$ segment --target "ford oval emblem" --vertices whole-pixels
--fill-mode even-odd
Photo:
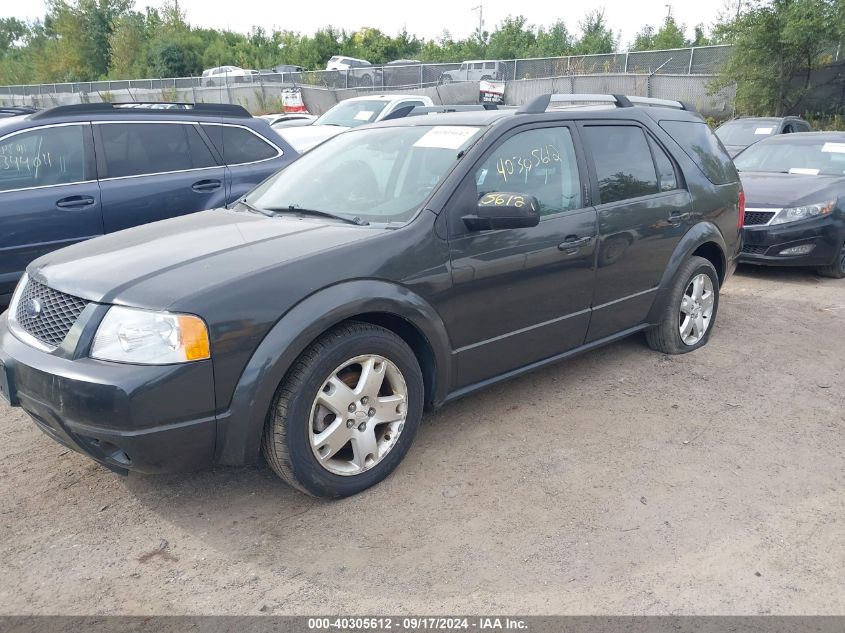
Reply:
[[[32,298],[24,305],[25,312],[28,317],[32,319],[37,319],[41,314],[43,310],[43,306],[40,300],[36,298]]]

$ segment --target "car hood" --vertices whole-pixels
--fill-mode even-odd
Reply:
[[[328,220],[290,216],[268,217],[254,213],[217,209],[136,227],[77,244],[43,256],[27,267],[30,276],[56,290],[95,302],[112,303],[154,309],[165,309],[175,302],[196,294],[227,286],[260,271],[282,266],[288,262],[383,233],[386,229],[355,226]]]
[[[284,128],[277,130],[277,133],[294,148],[297,152],[302,153],[309,150],[320,143],[349,129],[349,128],[341,126],[325,125],[305,125],[300,127]]]
[[[845,177],[833,176],[789,174],[758,172],[739,172],[745,194],[747,207],[778,208],[831,201],[845,194]]]

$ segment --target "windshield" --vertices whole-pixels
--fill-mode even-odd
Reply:
[[[352,128],[375,121],[378,116],[389,103],[382,100],[362,100],[360,101],[345,101],[333,107],[315,121],[315,125],[334,125]]]
[[[845,135],[836,142],[812,137],[804,138],[790,135],[773,141],[754,144],[734,159],[735,165],[741,171],[746,171],[830,175],[842,176],[845,172]]]
[[[299,209],[323,212],[374,223],[406,222],[413,218],[422,203],[449,171],[456,161],[459,153],[471,144],[479,131],[479,127],[459,126],[415,126],[363,129],[344,133],[318,146],[260,185],[247,196],[246,203],[258,209],[295,211]]]
[[[727,122],[714,131],[725,146],[741,146],[746,147],[774,134],[777,130],[778,124],[777,120],[756,119],[750,120],[741,120],[743,119]]]

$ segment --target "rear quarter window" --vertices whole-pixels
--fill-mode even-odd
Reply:
[[[203,127],[214,145],[223,157],[224,162],[228,165],[233,165],[256,162],[276,157],[279,153],[276,148],[271,145],[257,134],[246,128],[213,124],[204,124]]]
[[[738,175],[730,157],[718,139],[706,123],[694,121],[673,121],[665,120],[660,122],[660,126],[675,140],[712,183],[720,185],[738,181]]]

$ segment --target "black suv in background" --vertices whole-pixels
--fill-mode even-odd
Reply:
[[[740,243],[743,197],[734,164],[702,119],[675,102],[602,95],[545,95],[518,109],[413,116],[358,128],[327,141],[260,185],[234,206],[138,227],[49,254],[30,265],[0,326],[0,391],[54,439],[115,469],[150,473],[256,461],[261,453],[284,480],[310,494],[335,498],[359,492],[386,477],[405,457],[424,411],[508,378],[644,330],[654,349],[671,354],[693,351],[708,342],[717,315],[720,288],[734,268]],[[593,104],[590,108],[555,109],[570,100]]]
[[[38,111],[24,108],[11,109],[16,115],[0,120],[0,310],[5,306],[28,263],[45,253],[90,238],[137,225],[226,205],[235,200],[298,156],[264,120],[254,118],[239,105],[209,104],[138,103],[124,104],[98,103],[62,106]]]
[[[732,157],[736,156],[748,147],[764,139],[779,135],[796,133],[809,132],[812,128],[807,121],[795,116],[785,117],[742,117],[725,122],[714,131]]]

